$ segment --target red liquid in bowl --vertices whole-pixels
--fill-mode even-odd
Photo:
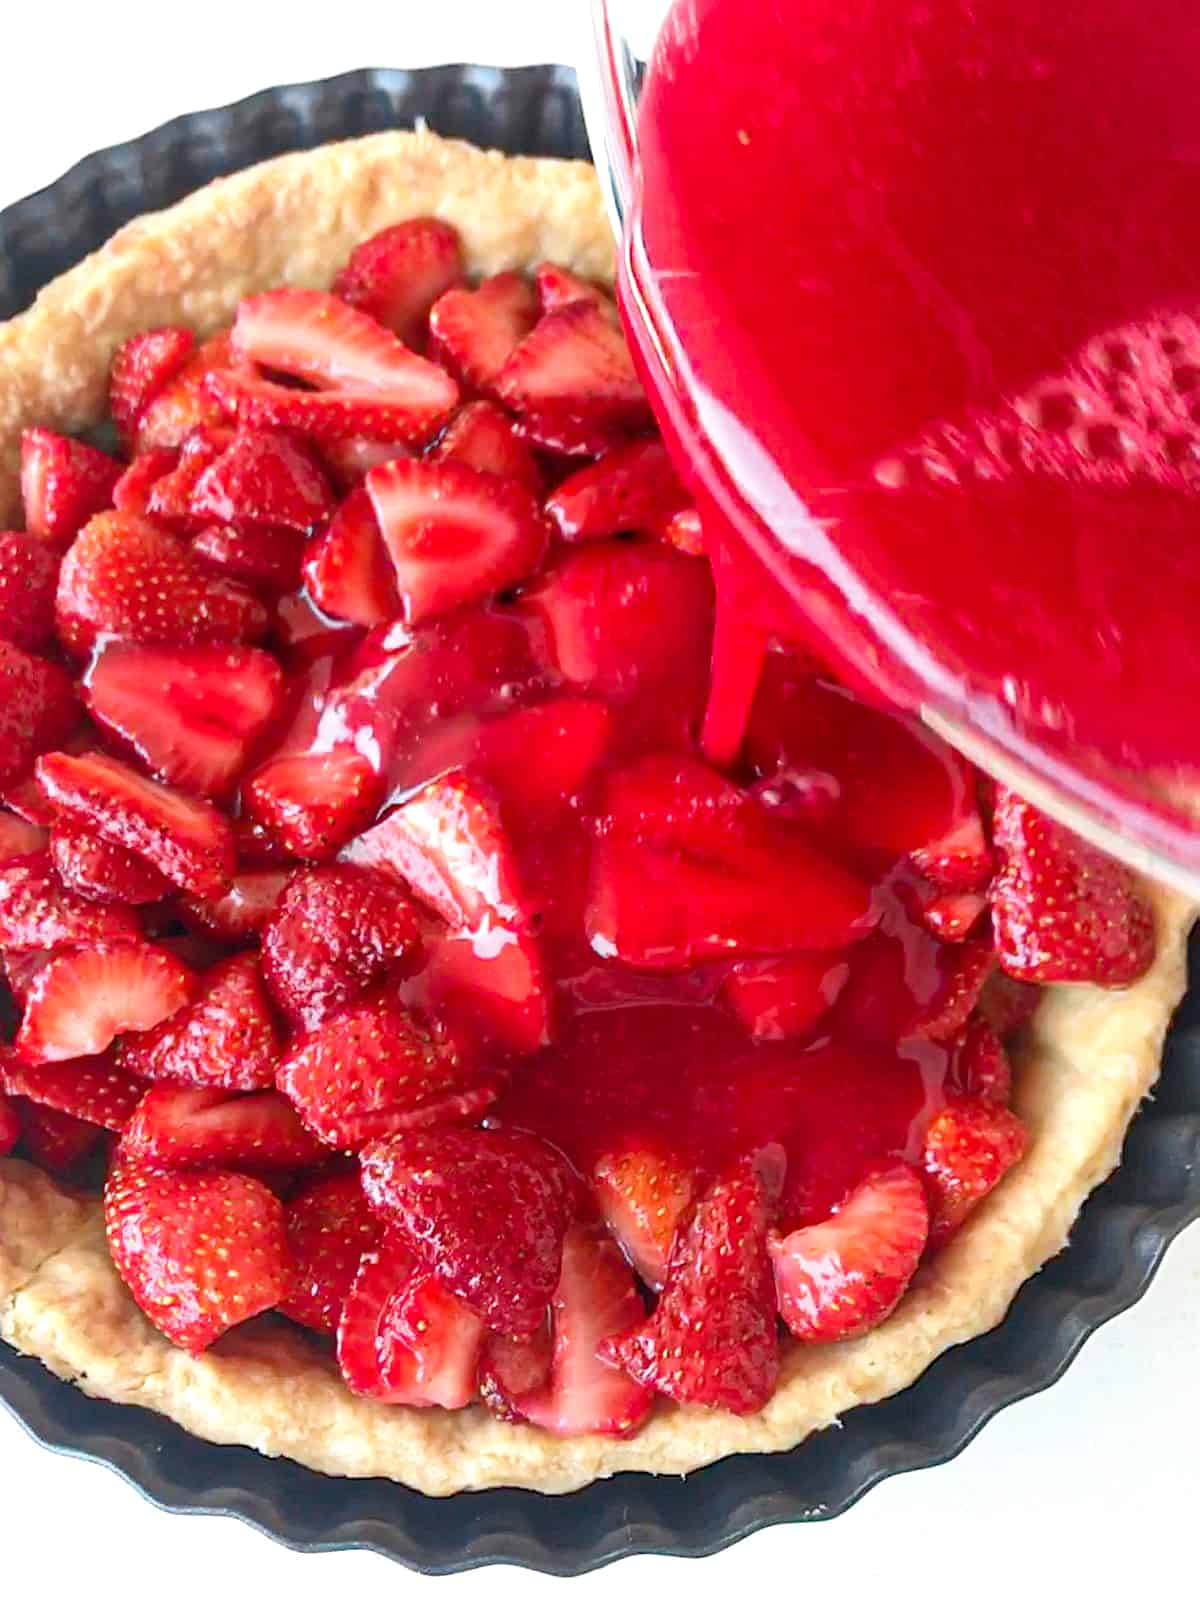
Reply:
[[[979,0],[865,1],[679,0],[662,30],[639,101],[639,182],[623,266],[622,300],[669,439],[686,460],[720,544],[726,579],[705,748],[720,758],[735,750],[753,681],[755,633],[784,631],[817,640],[843,676],[910,706],[973,707],[975,723],[1009,745],[1032,744],[1137,805],[1153,784],[1200,770],[1200,724],[1185,711],[1200,678],[1200,128],[1200,12],[1187,0]]]

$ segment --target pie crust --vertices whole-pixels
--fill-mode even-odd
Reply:
[[[943,1351],[996,1325],[1021,1284],[1063,1245],[1085,1195],[1116,1165],[1127,1124],[1157,1076],[1165,1030],[1186,983],[1186,940],[1193,909],[1178,896],[1152,887],[1158,926],[1157,957],[1147,976],[1126,992],[1064,985],[1048,991],[1016,1052],[1015,1105],[1031,1131],[1029,1152],[944,1251],[922,1270],[896,1315],[861,1339],[830,1347],[785,1347],[780,1387],[763,1412],[747,1418],[660,1403],[648,1424],[633,1439],[560,1438],[497,1420],[479,1406],[457,1413],[391,1407],[351,1396],[319,1342],[270,1317],[234,1330],[199,1359],[173,1348],[140,1314],[109,1261],[98,1200],[69,1193],[23,1160],[0,1160],[0,1336],[93,1395],[160,1411],[201,1437],[285,1456],[332,1475],[388,1477],[434,1496],[504,1484],[562,1493],[623,1470],[684,1473],[732,1453],[786,1450],[858,1403],[878,1400],[908,1385]],[[175,206],[127,225],[106,246],[47,287],[29,312],[0,327],[0,526],[19,505],[16,466],[20,428],[33,422],[75,431],[102,419],[109,357],[126,336],[157,323],[184,321],[205,334],[230,320],[240,296],[280,283],[324,286],[355,244],[391,221],[434,212],[459,228],[471,268],[485,273],[552,258],[596,278],[612,278],[612,249],[598,187],[587,164],[508,157],[421,133],[387,133],[276,159],[212,184]]]

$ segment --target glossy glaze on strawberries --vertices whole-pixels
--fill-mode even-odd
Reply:
[[[16,1018],[0,1063],[0,1146],[76,1178],[107,1140],[106,1212],[113,1260],[148,1318],[196,1354],[236,1323],[272,1309],[330,1338],[350,1390],[389,1404],[467,1406],[558,1434],[628,1434],[665,1398],[748,1413],[771,1398],[782,1337],[817,1342],[858,1336],[891,1314],[914,1274],[1024,1153],[1006,1046],[1048,980],[1132,983],[1154,955],[1149,913],[1133,880],[1010,794],[997,794],[924,729],[861,702],[795,652],[770,652],[735,759],[718,772],[698,750],[714,651],[713,583],[694,510],[656,436],[607,294],[556,265],[467,284],[454,231],[422,218],[363,241],[328,292],[282,289],[244,300],[232,329],[199,347],[187,329],[147,329],[116,354],[110,399],[124,457],[32,428],[22,458],[27,528],[1,534],[0,949]]]

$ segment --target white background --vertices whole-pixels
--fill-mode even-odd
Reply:
[[[579,1593],[601,1598],[676,1583],[714,1593],[779,1581],[806,1598],[951,1594],[971,1600],[1014,1592],[1116,1594],[1159,1576],[1182,1579],[1184,1592],[1196,1592],[1196,1498],[1200,1480],[1200,1226],[1178,1240],[1145,1301],[1094,1338],[1061,1384],[995,1419],[955,1464],[888,1482],[835,1524],[770,1530],[698,1567],[643,1557],[579,1581]],[[416,66],[450,60],[514,63],[578,58],[583,0],[343,0],[333,5],[217,0],[177,8],[109,0],[106,4],[12,5],[4,8],[4,88],[0,100],[0,207],[47,183],[89,150],[130,138],[181,112],[227,102],[271,84],[319,77],[361,66]],[[317,1596],[333,1586],[367,1597],[432,1586],[366,1554],[298,1557],[228,1519],[170,1517],[145,1505],[132,1489],[102,1469],[52,1456],[28,1440],[8,1415],[0,1412],[0,1582],[16,1594],[21,1571],[57,1593],[121,1590],[132,1600],[272,1592]],[[459,1600],[548,1593],[554,1581],[503,1568],[442,1580]]]

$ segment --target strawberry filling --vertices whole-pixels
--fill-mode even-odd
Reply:
[[[389,1404],[458,1408],[472,1403],[555,1434],[628,1434],[666,1400],[751,1412],[771,1399],[783,1340],[855,1338],[891,1314],[927,1252],[941,1247],[1024,1152],[1007,1048],[1048,980],[1132,983],[1154,955],[1149,911],[1135,881],[1008,793],[987,791],[964,761],[917,724],[867,705],[797,650],[773,643],[741,674],[746,724],[719,771],[702,754],[713,661],[740,649],[741,633],[714,629],[714,586],[695,510],[657,437],[606,291],[553,264],[467,284],[453,229],[417,218],[360,245],[328,292],[280,288],[242,302],[232,331],[198,347],[187,329],[149,329],[117,352],[110,399],[126,459],[35,428],[24,441],[25,531],[2,534],[0,950],[18,1021],[0,1059],[0,1147],[78,1176],[114,1145],[104,1190],[113,1260],[147,1317],[182,1349],[198,1353],[234,1324],[272,1309],[332,1338],[349,1389]]]

